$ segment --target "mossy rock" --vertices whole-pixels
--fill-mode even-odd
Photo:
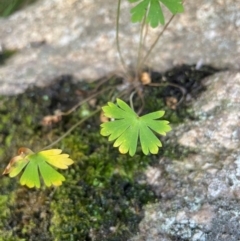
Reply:
[[[146,184],[143,172],[147,167],[161,156],[166,156],[170,158],[186,155],[186,150],[178,146],[168,139],[162,141],[166,144],[157,156],[144,156],[139,150],[133,158],[118,153],[106,139],[99,134],[100,116],[96,115],[75,130],[55,146],[70,154],[75,163],[62,174],[67,178],[61,187],[55,188],[28,189],[19,185],[17,178],[13,179],[6,177],[1,178],[0,183],[2,190],[0,197],[0,241],[40,240],[83,240],[108,241],[127,240],[137,232],[138,225],[143,216],[142,208],[146,203],[155,202],[156,198],[150,187]],[[40,150],[63,134],[81,118],[84,113],[90,112],[98,105],[103,105],[111,97],[103,94],[97,98],[93,106],[88,103],[60,121],[48,126],[42,125],[42,117],[51,115],[57,110],[66,111],[93,92],[97,83],[89,84],[82,82],[73,83],[71,76],[62,76],[46,88],[32,88],[17,96],[5,97],[0,97],[0,113],[1,119],[0,130],[1,154],[0,165],[2,170],[20,146],[25,146],[33,150]],[[177,125],[186,118],[195,118],[191,112],[189,103],[182,102],[181,106],[170,108],[166,106],[166,97],[170,96],[179,100],[181,93],[176,89],[164,84],[158,88],[144,87],[145,105],[145,113],[161,109],[166,111],[166,118]],[[198,79],[190,81],[186,76],[193,78],[191,70],[193,66],[183,66],[173,73],[169,72],[162,74],[152,73],[152,80],[160,83],[167,75],[177,85],[181,85],[188,92],[195,90],[197,95],[202,89],[200,80],[212,71],[203,69],[199,73]],[[106,84],[114,86],[119,83],[119,78],[113,78]],[[183,77],[175,78],[180,70]],[[104,85],[100,88],[105,89]]]

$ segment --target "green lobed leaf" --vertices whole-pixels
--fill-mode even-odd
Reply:
[[[182,0],[160,0],[171,12],[173,14],[181,13],[185,11],[184,10]]]
[[[141,22],[148,8],[148,6],[151,0],[143,0],[129,11],[132,13],[131,20],[133,23],[137,22]]]
[[[109,136],[109,141],[113,141],[114,140],[124,132],[129,126],[129,124],[123,119],[124,120],[120,120],[117,122],[113,121],[105,123],[104,123],[100,126],[103,127],[101,130],[100,134],[104,136]]]
[[[142,149],[144,154],[147,155],[149,152],[153,154],[157,154],[159,149],[158,147],[161,147],[162,145],[160,141],[147,126],[143,124],[141,129],[140,130],[140,140]]]
[[[166,132],[168,132],[172,129],[171,128],[168,124],[170,123],[167,121],[161,120],[159,124],[159,120],[157,120],[155,119],[161,118],[164,114],[166,112],[162,111],[157,111],[143,116],[142,118],[141,116],[141,120],[146,123],[146,125],[156,132],[161,135],[166,135]]]
[[[118,106],[126,112],[128,112],[130,115],[130,112],[132,116],[137,116],[137,115],[125,102],[120,99],[117,99],[117,102]]]
[[[11,177],[14,177],[18,175],[28,163],[28,160],[20,159],[22,160],[18,160],[11,169],[13,169],[9,172],[9,176]]]
[[[109,141],[115,141],[113,146],[119,148],[120,153],[125,154],[128,152],[130,156],[133,156],[136,152],[138,140],[140,139],[141,146],[143,153],[147,155],[148,153],[157,154],[159,149],[162,145],[161,141],[157,138],[153,131],[159,134],[164,135],[171,130],[171,128],[168,121],[164,120],[158,120],[164,115],[164,111],[158,111],[144,115],[145,116],[140,117],[123,101],[117,98],[117,106],[109,101],[108,105],[103,107],[104,115],[109,116],[109,113],[111,113],[111,117],[115,120],[101,124],[101,129],[100,133],[104,136],[109,136]],[[104,113],[106,109],[107,113]],[[122,114],[124,110],[124,115]]]
[[[106,117],[111,118],[116,118],[120,119],[125,118],[126,111],[130,113],[132,113],[133,116],[137,115],[136,114],[128,105],[119,99],[118,98],[117,103],[119,106],[119,107],[113,103],[112,102],[108,102],[108,106],[102,107],[102,108],[104,112]],[[118,108],[121,107],[121,109]]]
[[[163,26],[165,22],[164,17],[160,4],[159,0],[151,0],[147,17],[147,21],[150,25],[150,26],[154,28],[158,26],[161,23]]]
[[[21,185],[25,185],[29,187],[29,188],[33,188],[34,186],[38,188],[40,187],[40,183],[38,170],[38,166],[36,162],[30,161],[29,162],[24,171],[21,177],[20,182]]]
[[[164,25],[165,21],[164,16],[162,10],[161,4],[165,5],[173,15],[174,14],[180,13],[184,11],[182,0],[129,0],[130,3],[134,3],[139,2],[137,5],[130,10],[132,17],[131,15],[131,20],[133,23],[137,22],[141,22],[143,19],[145,14],[147,13],[146,19],[147,23],[149,23],[151,27],[156,28],[160,23]]]
[[[3,174],[9,174],[10,177],[14,177],[18,175],[22,170],[23,173],[20,179],[20,184],[25,185],[30,188],[36,187],[40,189],[40,179],[39,174],[41,174],[43,180],[46,186],[52,186],[50,185],[58,186],[62,184],[65,179],[63,175],[62,175],[51,166],[54,166],[61,169],[67,169],[69,165],[73,164],[73,161],[70,159],[68,154],[61,154],[62,150],[58,149],[54,149],[43,151],[36,153],[32,152],[29,148],[20,148],[18,151],[18,156],[13,157],[8,165],[4,170]]]
[[[63,175],[62,175],[53,168],[48,164],[46,162],[42,162],[39,166],[39,169],[42,176],[44,182],[47,187],[52,186],[50,185],[58,186],[62,184],[62,180],[63,182],[65,179]]]
[[[122,135],[119,136],[114,143],[113,147],[119,147],[119,149],[120,153],[125,154],[128,152],[129,152],[130,156],[133,156],[135,154],[137,146],[138,135],[139,129],[139,124],[137,120],[135,123],[134,118],[132,122],[131,121],[131,126],[125,131],[124,131]]]

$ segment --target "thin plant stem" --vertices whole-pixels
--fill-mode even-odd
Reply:
[[[145,104],[145,103],[144,99],[142,95],[139,96],[142,103],[141,107],[140,108],[137,113],[139,116],[141,114],[144,108]]]
[[[102,109],[100,108],[98,108],[89,115],[82,119],[65,132],[65,133],[56,140],[47,146],[40,150],[45,150],[50,148],[58,143],[71,133],[72,131],[87,120],[89,119],[96,114]],[[91,99],[97,95],[104,92],[105,91],[110,89],[113,87],[108,87],[110,88],[106,88],[104,91],[100,91],[92,95],[86,99],[80,102],[75,106],[68,111],[64,113],[61,114],[66,115],[67,115],[74,111],[74,110],[82,104]],[[116,96],[115,99],[117,98]]]
[[[119,24],[120,14],[121,0],[118,0],[117,12],[116,27],[116,41],[118,54],[122,65],[124,70],[127,74],[127,71],[128,73],[126,65],[124,61],[120,47],[119,38]]]
[[[96,114],[102,109],[100,108],[98,108],[89,115],[82,119],[65,132],[65,133],[56,140],[47,146],[40,150],[45,150],[50,148],[55,145],[61,141],[67,136],[76,128],[87,120],[89,119]],[[62,115],[68,115],[81,105],[91,99],[97,95],[98,95],[106,91],[107,90],[112,89],[112,87],[108,87],[110,88],[107,88],[94,94],[80,102],[68,111],[64,113],[59,113]],[[120,95],[114,98],[114,99],[119,98],[124,91],[120,94]]]
[[[136,90],[134,91],[130,94],[129,100],[130,104],[130,106],[134,111],[133,98],[133,97],[136,92]]]
[[[148,33],[149,25],[145,23],[144,26],[145,31],[144,34],[143,39],[141,45],[141,50],[140,57],[138,59],[138,72],[140,72],[140,70],[141,70],[143,66],[142,62],[142,60],[140,65],[140,61],[141,59],[144,46],[146,46],[146,40]],[[144,17],[146,18],[146,14]]]
[[[68,115],[74,111],[80,106],[90,100],[99,95],[103,93],[113,87],[109,87],[107,88],[106,88],[93,94],[85,99],[81,101],[74,106],[69,110],[66,112],[60,112],[59,114],[60,116],[64,116]]]
[[[68,135],[77,127],[83,123],[87,120],[89,119],[96,114],[102,109],[100,108],[98,108],[89,115],[82,119],[74,125],[69,129],[61,136],[56,140],[49,145],[42,149],[43,150],[49,149],[50,148],[58,143],[62,140]]]
[[[115,96],[111,99],[113,99],[113,101],[117,99],[118,98],[123,98],[123,99],[128,97],[124,97],[127,95],[129,96],[129,94],[134,88],[134,86],[130,85],[128,89],[125,89],[121,91],[120,92],[117,96]]]
[[[148,34],[149,26],[147,23],[145,26],[145,31],[143,40],[143,44],[147,43],[146,42],[146,38]]]
[[[160,38],[168,27],[171,22],[175,16],[177,14],[173,14],[167,23],[164,27],[162,31],[160,32],[158,36],[154,42],[151,46],[147,53],[143,59],[141,63],[141,65],[145,65],[144,64],[149,56],[156,45]],[[185,1],[186,0],[183,0],[182,3],[184,6]]]
[[[141,68],[140,63],[141,58],[142,54],[143,45],[144,41],[143,43],[144,39],[143,34],[144,27],[146,26],[146,18],[147,12],[145,12],[145,14],[141,24],[140,35],[140,37],[138,49],[137,63],[136,70],[136,77],[138,76]]]
[[[167,23],[164,27],[162,31],[160,32],[158,36],[153,43],[145,56],[141,62],[140,65],[143,66],[149,56],[156,45],[158,41],[168,27],[171,22],[173,19],[175,15],[172,15],[168,22]]]
[[[130,107],[135,111],[134,109],[133,98],[137,91],[136,89],[135,91],[133,91],[130,95],[129,99]],[[140,108],[137,113],[139,115],[140,115],[144,107],[145,103],[144,104],[144,99],[141,97],[143,96],[139,96],[142,102],[142,104]]]

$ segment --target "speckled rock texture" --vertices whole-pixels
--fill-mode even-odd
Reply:
[[[5,19],[0,19],[0,48],[9,50],[17,50],[17,54],[8,60],[5,65],[0,67],[0,94],[15,94],[23,91],[30,85],[46,85],[59,75],[73,75],[77,80],[85,79],[92,80],[103,76],[109,73],[122,70],[116,50],[115,37],[116,4],[112,5],[112,0],[97,1],[89,0],[42,0],[35,3]],[[235,0],[201,0],[197,1],[186,1],[184,14],[177,15],[159,42],[151,57],[147,60],[147,65],[159,71],[166,70],[177,64],[211,64],[217,67],[228,67],[234,69],[240,69],[240,4]],[[130,24],[129,3],[125,0],[122,4],[121,29],[120,37],[123,56],[128,65],[136,63],[137,47],[139,36],[139,24]],[[162,28],[150,30],[146,44],[150,45]],[[166,18],[169,19],[169,13]]]
[[[221,72],[210,77],[204,80],[207,89],[195,102],[193,108],[197,119],[186,122],[173,129],[170,135],[170,141],[179,145],[187,150],[185,153],[174,159],[162,157],[156,165],[148,169],[146,173],[147,180],[152,186],[159,198],[158,203],[147,206],[145,210],[145,218],[141,221],[139,234],[132,239],[132,241],[214,241],[236,241],[240,240],[240,124],[240,72]]]

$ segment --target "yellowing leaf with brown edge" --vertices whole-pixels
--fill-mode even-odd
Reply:
[[[67,169],[69,165],[73,164],[72,158],[71,160],[68,154],[62,154],[62,149],[53,149],[42,151],[35,153],[27,148],[23,147],[18,150],[18,155],[12,158],[8,165],[4,170],[3,174],[9,174],[10,177],[14,177],[18,175],[22,170],[23,173],[20,179],[20,184],[25,185],[31,188],[35,187],[40,188],[40,181],[39,172],[46,186],[50,187],[51,186],[60,186],[65,179],[64,176],[54,169],[53,166],[62,169]]]

